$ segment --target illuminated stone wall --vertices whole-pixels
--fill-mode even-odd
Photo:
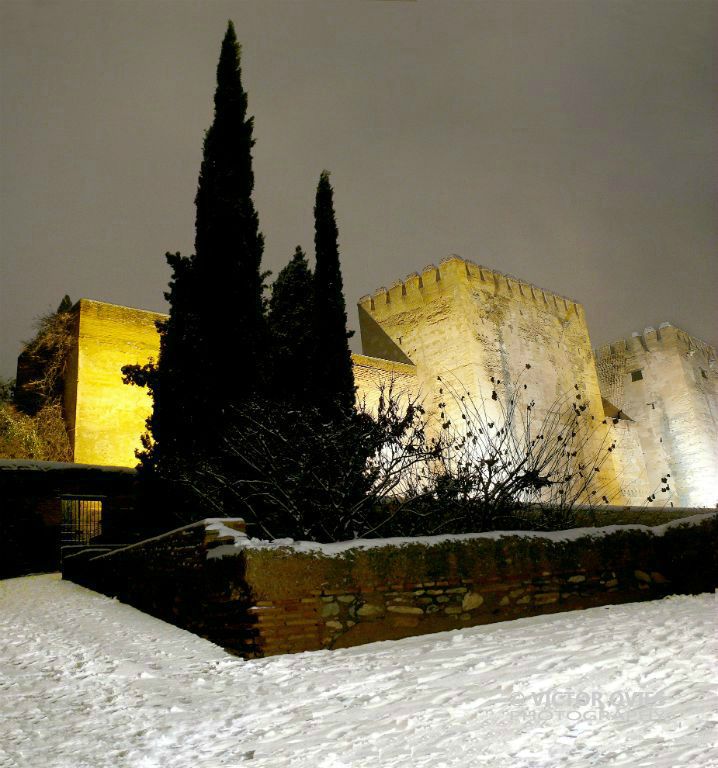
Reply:
[[[666,485],[660,479],[670,472],[670,494],[666,495],[673,503],[688,506],[715,506],[718,502],[718,373],[715,349],[665,322],[658,329],[648,328],[641,334],[599,348],[596,352],[597,369],[603,393],[635,423],[634,430],[640,443],[647,468],[649,493]]]
[[[639,426],[634,422],[625,418],[620,420],[612,427],[611,435],[616,444],[616,448],[613,454],[614,465],[617,475],[617,480],[626,504],[636,506],[642,506],[649,505],[648,498],[655,485],[651,485],[648,475],[645,456],[640,439]],[[659,494],[655,502],[650,503],[660,507],[678,501],[668,494]]]
[[[618,443],[600,475],[614,503],[641,505],[667,472],[672,473],[671,492],[658,500],[689,506],[714,505],[718,500],[718,411],[716,350],[668,325],[599,349],[593,357],[583,307],[574,301],[454,256],[360,300],[358,309],[364,355],[353,355],[358,400],[375,409],[380,386],[392,385],[396,394],[419,399],[435,414],[442,386],[482,393],[492,407],[490,377],[518,385],[522,397],[535,399],[537,420],[559,399],[581,397],[598,427],[591,452],[602,439]],[[76,342],[69,359],[65,385],[65,407],[76,462],[131,467],[152,405],[146,391],[122,383],[120,367],[158,357],[158,337],[155,324],[164,315],[82,299],[77,305]],[[616,425],[601,426],[606,415],[619,417]],[[634,371],[641,371],[642,379],[632,380]]]
[[[585,453],[589,464],[603,440],[612,441],[603,425],[604,413],[583,307],[576,302],[453,255],[442,261],[438,267],[433,265],[359,301],[359,315],[364,353],[416,364],[417,380],[428,404],[435,407],[440,400],[448,401],[448,412],[452,416],[452,397],[447,397],[447,389],[469,390],[476,399],[482,395],[491,411],[491,376],[518,389],[519,398],[536,401],[536,425],[558,401],[588,403],[587,418],[594,417],[595,434]],[[602,486],[614,503],[623,503],[613,456],[609,456],[601,471]]]
[[[416,373],[416,367],[409,364],[362,355],[352,354],[353,370],[355,382],[357,389],[357,402],[365,407],[371,412],[375,412],[380,394],[392,392],[393,396],[405,402],[419,396],[419,388]]]
[[[144,389],[123,384],[121,367],[128,364],[144,364],[151,358],[157,359],[160,340],[154,323],[164,315],[85,299],[81,299],[77,306],[77,332],[76,343],[71,355],[65,381],[65,402],[74,460],[78,463],[118,466],[132,466],[136,465],[135,450],[141,447],[140,437],[145,430],[145,421],[151,410],[151,400]]]
[[[159,355],[159,338],[155,323],[166,315],[83,299],[77,304],[76,340],[70,355],[65,380],[65,408],[73,452],[73,458],[76,463],[122,466],[136,466],[135,451],[141,447],[140,438],[145,431],[145,421],[151,412],[152,402],[146,390],[122,383],[121,367],[130,364],[144,364]],[[393,386],[396,393],[411,397],[416,390],[414,366],[353,354],[355,378],[358,389],[357,398],[371,409],[375,408],[380,387]]]

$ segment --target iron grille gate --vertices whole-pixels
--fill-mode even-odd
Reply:
[[[61,537],[61,544],[86,544],[101,534],[102,524],[102,506],[104,497],[98,496],[72,495],[74,496],[60,496],[62,514]]]

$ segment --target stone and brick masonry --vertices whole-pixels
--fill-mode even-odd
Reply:
[[[545,533],[494,533],[399,540],[372,540],[326,545],[296,542],[263,542],[246,538],[242,520],[208,520],[110,553],[94,552],[68,558],[64,565],[64,577],[132,604],[138,608],[205,637],[246,657],[343,647],[518,618],[524,616],[663,597],[669,594],[713,591],[718,585],[718,515],[706,513],[654,527],[635,525]]]

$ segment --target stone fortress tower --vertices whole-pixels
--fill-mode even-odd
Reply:
[[[617,445],[602,470],[608,480],[617,484],[613,502],[641,505],[669,472],[671,492],[660,499],[681,506],[714,506],[718,501],[718,372],[715,349],[667,324],[592,352],[583,306],[575,301],[453,255],[359,301],[358,308],[363,354],[353,356],[358,395],[370,405],[379,384],[390,376],[399,388],[424,398],[429,410],[438,403],[438,376],[474,393],[487,392],[491,375],[511,384],[523,375],[539,417],[558,399],[578,392],[598,425],[608,415]],[[65,382],[65,408],[76,463],[131,466],[152,404],[145,391],[122,384],[120,366],[157,358],[159,342],[155,324],[159,314],[83,299],[76,305],[75,341]]]
[[[431,266],[359,301],[359,314],[362,343],[365,354],[415,365],[422,388],[428,393],[435,389],[437,376],[455,380],[472,392],[486,391],[491,376],[510,383],[530,365],[531,396],[536,400],[539,410],[545,410],[558,398],[578,386],[596,416],[603,418],[599,386],[582,305],[574,301],[455,256],[449,256],[437,266]]]
[[[715,349],[668,323],[662,323],[658,329],[646,328],[643,334],[635,333],[629,338],[596,349],[596,363],[601,389],[607,399],[631,417],[645,462],[649,488],[657,487],[663,472],[670,471],[671,483],[677,497],[683,506],[716,505],[718,493],[718,372]]]
[[[470,392],[476,399],[483,397],[488,414],[492,413],[491,378],[504,382],[525,406],[529,400],[535,401],[534,435],[540,431],[541,419],[561,401],[567,406],[577,394],[588,407],[586,417],[595,425],[584,459],[591,466],[603,440],[606,447],[613,440],[603,423],[604,413],[583,307],[575,301],[453,255],[448,256],[437,267],[433,265],[359,301],[359,314],[362,344],[366,354],[415,364],[421,392],[430,398],[429,412],[437,405],[440,376],[456,392]],[[627,502],[619,482],[622,467],[617,466],[613,454],[607,456],[598,477],[600,485],[616,505]]]

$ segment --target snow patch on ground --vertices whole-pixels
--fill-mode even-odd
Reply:
[[[595,767],[706,768],[718,766],[716,678],[716,599],[713,595],[687,596],[543,616],[338,651],[324,651],[245,661],[202,639],[113,600],[48,574],[0,581],[0,766],[41,766],[51,768],[215,768],[219,766],[258,768],[530,768]]]

